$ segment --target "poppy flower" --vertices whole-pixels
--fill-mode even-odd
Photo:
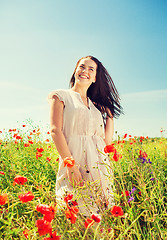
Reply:
[[[67,204],[68,201],[72,200],[73,196],[72,192],[71,194],[70,192],[68,195],[64,197],[64,200]]]
[[[138,193],[141,197],[141,191],[140,191]]]
[[[31,191],[28,192],[24,194],[21,194],[18,196],[21,202],[23,203],[28,202],[34,199],[35,196],[33,195]]]
[[[41,219],[40,219],[36,221],[36,227],[38,228],[38,232],[40,236],[43,235],[47,234],[48,233],[52,234],[50,233],[52,233],[52,228],[51,223],[46,221],[47,220]]]
[[[51,160],[51,158],[47,157],[46,161],[47,160],[49,163]]]
[[[115,217],[122,216],[124,213],[121,207],[115,205],[115,206],[112,207],[110,211],[111,211],[111,214]]]
[[[52,233],[51,232],[50,237],[46,237],[42,239],[44,240],[60,240],[61,236],[57,236],[57,232],[56,231]]]
[[[24,147],[29,147],[30,145],[30,143],[26,143],[25,142]]]
[[[44,204],[39,204],[36,206],[36,210],[42,214],[47,214],[45,213],[49,212],[49,206]]]
[[[114,144],[109,145],[105,146],[104,151],[106,153],[116,152],[115,151],[115,149]]]
[[[23,184],[27,182],[27,178],[19,175],[17,175],[14,179],[14,184],[25,185]]]
[[[43,156],[41,153],[37,152],[36,155],[36,159],[38,159],[38,158]]]
[[[54,219],[57,208],[53,206],[50,206],[49,209],[49,211],[44,214],[44,220],[45,220],[49,222],[50,222]]]
[[[91,219],[89,218],[88,217],[85,221],[85,225],[84,223],[85,228],[91,227],[95,222],[91,217]]]
[[[129,196],[129,191],[125,190],[125,195],[128,196]],[[123,192],[121,192],[122,196],[124,196]]]
[[[76,222],[77,216],[70,211],[71,210],[66,210],[65,212],[67,219],[70,219],[71,223],[74,224]]]
[[[91,217],[94,221],[99,223],[101,220],[101,218],[97,215],[93,214]]]
[[[37,148],[37,151],[40,153],[44,151],[44,149],[42,148]]]
[[[127,134],[124,134],[123,138],[124,140],[127,136]]]
[[[115,151],[114,155],[113,156],[113,160],[116,161],[117,161],[121,158],[123,157],[119,154],[119,153]]]
[[[27,240],[28,238],[28,230],[27,229],[23,231],[23,234]]]
[[[71,157],[66,157],[64,160],[64,168],[66,166],[70,168],[72,168],[74,166],[75,162],[75,160]]]
[[[70,211],[74,214],[76,214],[80,211],[79,210],[77,207],[73,206],[69,207],[71,206],[67,206]]]
[[[2,175],[4,175],[6,174],[2,171],[0,171],[1,176]]]
[[[6,193],[4,193],[0,195],[0,205],[5,205],[7,203],[8,197]]]
[[[26,125],[22,125],[22,127],[26,127]]]
[[[35,143],[31,140],[27,141],[31,144]]]

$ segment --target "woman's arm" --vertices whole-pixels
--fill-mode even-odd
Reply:
[[[112,140],[114,132],[114,121],[111,113],[108,109],[109,113],[109,115],[112,117],[108,117],[108,115],[106,119],[105,132],[105,137],[104,142],[105,140],[106,145],[110,145],[112,142]]]
[[[63,128],[63,119],[64,103],[60,101],[58,97],[56,96],[54,96],[50,106],[50,123],[51,135],[54,142],[57,150],[61,157],[63,159],[67,157],[72,157],[71,153],[69,149],[64,135],[62,130]],[[69,179],[71,183],[74,183],[74,185],[78,185],[78,184],[82,186],[83,185],[81,173],[76,165],[73,165],[75,166],[71,168],[67,168],[67,174]]]

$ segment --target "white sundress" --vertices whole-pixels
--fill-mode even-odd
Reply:
[[[64,166],[63,160],[59,157],[59,167],[56,179],[56,198],[58,203],[63,204],[64,196],[69,193],[74,193],[74,198],[77,202],[81,213],[85,215],[89,215],[93,213],[99,213],[106,208],[106,202],[110,206],[114,205],[113,196],[113,178],[112,171],[108,157],[104,152],[105,143],[104,140],[104,124],[101,112],[97,109],[88,97],[88,108],[83,102],[80,94],[70,89],[59,89],[50,93],[48,97],[49,102],[53,100],[53,96],[57,96],[64,104],[63,123],[63,133],[66,139],[70,152],[78,166],[86,186],[76,188],[71,185],[67,176],[67,170]]]

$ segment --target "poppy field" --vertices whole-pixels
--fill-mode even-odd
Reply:
[[[55,190],[56,174],[59,162],[59,157],[48,130],[43,134],[42,130],[39,126],[33,127],[30,125],[23,125],[18,129],[0,130],[0,239],[11,240],[15,239],[44,240],[74,239],[81,240],[92,240],[101,239],[106,240],[121,239],[144,239],[148,240],[167,239],[167,140],[165,137],[157,138],[152,138],[141,136],[132,136],[126,133],[121,138],[119,135],[112,145],[106,146],[104,150],[105,154],[109,155],[110,161],[110,166],[113,170],[114,194],[114,206],[111,207],[105,206],[103,213],[90,213],[90,217],[85,217],[80,213],[77,201],[74,197],[73,193],[67,193],[64,197],[64,204],[60,206],[56,202]],[[67,165],[72,163],[67,160]]]

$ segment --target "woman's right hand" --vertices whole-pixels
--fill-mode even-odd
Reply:
[[[71,168],[67,167],[67,175],[69,179],[69,181],[70,181],[72,185],[77,186],[82,186],[84,185],[82,177],[80,172],[78,166],[75,165]]]

